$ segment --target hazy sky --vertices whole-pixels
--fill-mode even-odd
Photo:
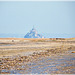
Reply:
[[[41,2],[38,1],[38,2],[31,1],[33,2],[18,2],[12,1],[14,2],[0,2],[0,33],[12,33],[25,34],[31,30],[33,26],[34,25],[39,34],[40,33],[57,33],[62,34],[60,33],[65,34],[63,33],[71,34],[75,34],[75,2],[59,2],[57,1],[51,2],[52,1],[48,2],[44,1],[46,2],[41,1],[43,2],[39,1]]]

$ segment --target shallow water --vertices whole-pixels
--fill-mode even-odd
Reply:
[[[0,46],[12,46],[14,44],[12,44],[8,43],[10,44],[4,43],[0,43]]]
[[[75,57],[72,56],[71,54],[70,56],[57,56],[57,57],[52,57],[50,58],[50,57],[46,57],[39,60],[39,61],[36,62],[36,65],[35,62],[32,65],[29,65],[32,68],[28,71],[28,73],[39,73],[40,74],[40,73],[43,73],[44,74],[45,73],[46,74],[46,73],[56,73],[56,72],[65,73],[65,72],[67,73],[67,72],[70,72],[70,73],[75,73],[75,71],[73,71],[74,69],[73,70],[71,68],[70,69],[65,69],[66,67],[72,67],[72,66],[75,67]],[[64,68],[64,70],[62,70]],[[35,65],[34,64],[35,64]],[[68,70],[68,71],[67,70]],[[66,71],[67,71],[67,72]]]
[[[60,74],[66,74],[64,73],[71,74],[75,74],[75,53],[73,53],[70,51],[66,52],[65,54],[57,55],[54,56],[54,55],[50,57],[50,56],[45,57],[41,57],[37,59],[32,61],[26,65],[24,65],[25,61],[21,67],[20,65],[20,68],[24,68],[24,70],[16,70],[16,67],[15,69],[7,70],[1,70],[4,72],[10,72],[12,74],[51,74],[51,73],[55,74],[53,73],[57,74],[55,73]]]

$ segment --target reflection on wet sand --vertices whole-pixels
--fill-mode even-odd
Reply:
[[[75,50],[75,45],[74,41],[73,43],[64,43],[64,44],[60,42],[32,42],[28,43],[30,42],[24,43],[16,43],[11,45],[5,46],[5,45],[0,47],[0,49],[1,53],[2,54],[3,51],[3,54],[2,56],[1,54],[0,60],[0,67],[1,65],[0,70],[1,74],[75,74],[75,52],[74,54]],[[7,55],[4,56],[4,53],[5,51],[9,54]],[[13,53],[16,54],[17,52],[17,55],[13,55]],[[22,49],[24,50],[21,50]],[[1,50],[4,50],[2,51]],[[19,53],[21,54],[18,54]]]

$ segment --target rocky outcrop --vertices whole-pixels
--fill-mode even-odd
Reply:
[[[24,38],[44,38],[42,35],[38,34],[35,28],[31,28],[33,29],[25,35]]]

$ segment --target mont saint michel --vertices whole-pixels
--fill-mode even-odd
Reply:
[[[24,38],[44,38],[40,33],[39,35],[37,31],[33,26],[32,30],[25,35]]]

